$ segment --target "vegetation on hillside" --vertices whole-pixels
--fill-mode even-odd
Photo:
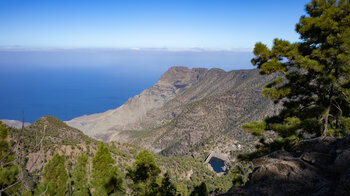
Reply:
[[[45,166],[43,172],[43,177],[41,182],[37,188],[34,193],[34,195],[53,195],[64,196],[66,195],[68,178],[65,162],[66,161],[65,156],[57,154],[55,154],[52,158]]]
[[[242,126],[254,135],[263,135],[266,130],[272,130],[281,136],[271,143],[267,143],[262,137],[261,143],[258,147],[258,151],[252,154],[239,157],[243,159],[251,159],[255,157],[264,155],[272,151],[280,149],[293,150],[297,143],[305,138],[315,137],[328,135],[336,137],[342,137],[350,133],[350,27],[350,2],[346,0],[312,0],[312,2],[306,5],[307,16],[302,16],[295,30],[300,34],[301,42],[292,43],[281,39],[275,39],[271,49],[261,43],[256,44],[254,50],[255,58],[252,59],[252,64],[257,66],[261,74],[270,74],[278,72],[282,76],[266,85],[262,95],[270,98],[276,103],[282,103],[283,108],[279,114],[267,118],[261,122],[253,122]]]
[[[89,195],[88,176],[88,157],[84,154],[83,153],[78,157],[77,162],[71,174],[71,179],[73,194],[75,196],[82,196]]]
[[[8,129],[3,125],[1,121],[0,122],[0,195],[2,194],[1,193],[6,191],[6,192],[11,194],[15,193],[19,186],[15,186],[11,187],[14,183],[18,182],[16,177],[19,173],[18,168],[15,163],[15,154],[11,151],[10,146],[7,140],[8,138]]]
[[[17,192],[26,195],[118,195],[122,194],[133,195],[189,195],[204,182],[209,192],[224,193],[233,185],[232,180],[235,175],[232,165],[227,165],[229,171],[224,175],[218,175],[204,164],[204,158],[181,157],[166,157],[152,153],[132,144],[122,144],[115,142],[105,144],[89,138],[77,130],[68,126],[55,117],[45,116],[29,127],[21,129],[8,128],[2,125],[2,141],[7,141],[7,148],[1,148],[11,154],[13,162],[0,170],[2,171],[9,166],[14,168],[12,178],[9,172],[5,174],[11,181],[1,186],[5,188],[12,184],[17,183],[13,188],[4,191],[9,194]],[[16,152],[22,156],[19,167],[16,162],[17,158]],[[16,151],[17,143],[20,148]],[[247,176],[247,172],[243,174],[237,174]],[[139,171],[146,171],[145,174]],[[139,175],[144,174],[145,178]]]
[[[188,104],[171,120],[154,129],[140,133],[133,132],[136,139],[148,139],[157,133],[159,137],[152,138],[157,145],[165,147],[162,153],[171,154],[181,147],[186,148],[181,154],[202,152],[196,157],[165,157],[160,154],[154,154],[133,144],[122,144],[114,142],[108,144],[91,139],[78,130],[70,127],[55,117],[47,116],[40,119],[28,128],[16,129],[6,127],[0,121],[0,195],[125,195],[157,195],[161,196],[184,195],[205,195],[225,192],[232,186],[241,186],[248,181],[248,174],[253,170],[250,162],[231,163],[227,164],[228,170],[220,177],[203,163],[205,152],[213,148],[216,143],[210,137],[221,138],[231,134],[229,127],[247,119],[234,118],[236,114],[227,108],[233,107],[234,103],[228,104],[227,100],[232,100],[232,92],[222,92],[219,97],[207,97]],[[325,136],[342,137],[350,133],[350,0],[314,0],[305,6],[309,16],[302,16],[296,28],[303,41],[294,43],[276,38],[271,49],[261,43],[257,43],[254,49],[255,58],[251,61],[264,76],[277,73],[280,77],[267,84],[262,93],[283,107],[279,114],[268,117],[264,120],[243,125],[244,129],[261,138],[256,152],[238,156],[242,160],[249,160],[280,149],[292,151],[300,141],[306,138]],[[270,142],[272,135],[266,136],[267,129],[277,133],[279,137]],[[245,115],[252,111],[253,104],[241,113]],[[208,124],[207,114],[217,123]],[[202,140],[193,140],[193,134],[200,135]],[[210,107],[213,102],[219,103],[218,108]],[[193,124],[201,128],[194,133]],[[177,129],[182,126],[187,132],[182,132]],[[217,130],[209,135],[207,129]],[[263,103],[259,98],[255,103]],[[185,140],[177,141],[172,140],[181,138]],[[221,140],[229,144],[230,140]],[[237,92],[235,96],[243,95]]]

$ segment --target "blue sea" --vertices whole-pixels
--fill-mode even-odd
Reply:
[[[11,49],[0,49],[0,119],[6,119],[21,120],[23,110],[25,117],[25,122],[32,122],[45,115],[53,115],[64,121],[83,115],[101,112],[118,107],[134,96],[156,83],[164,72],[172,66],[203,67],[210,68],[217,67],[225,70],[248,69],[255,68],[249,63],[252,56],[251,52],[243,51],[212,51],[198,50],[176,51],[149,49],[135,49],[131,50],[111,49]]]

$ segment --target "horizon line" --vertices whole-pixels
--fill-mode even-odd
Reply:
[[[61,51],[78,50],[107,50],[114,51],[112,50],[119,51],[147,51],[180,52],[252,52],[254,48],[224,48],[190,47],[183,47],[179,48],[175,47],[124,47],[33,47],[11,46],[0,46],[0,51],[4,52],[8,51],[9,52],[14,51],[12,52],[21,51],[56,51],[63,50]]]

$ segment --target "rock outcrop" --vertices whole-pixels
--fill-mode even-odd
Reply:
[[[284,151],[278,151],[266,156],[253,161],[255,167],[253,171],[250,175],[248,183],[243,187],[232,187],[229,192],[223,195],[279,195],[283,196],[306,195],[332,195],[336,196],[341,195],[350,195],[350,136],[343,139],[337,139],[329,137],[322,138],[318,138],[302,142],[298,147],[298,151],[293,153]]]

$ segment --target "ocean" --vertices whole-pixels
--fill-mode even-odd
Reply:
[[[153,49],[143,50],[138,49],[128,50],[100,49],[49,49],[35,50],[1,49],[0,54],[0,119],[22,120],[22,110],[26,122],[32,123],[39,118],[45,115],[52,115],[64,121],[83,115],[102,112],[119,107],[129,99],[155,84],[164,72],[172,66],[203,67],[210,68],[217,67],[227,71],[237,69],[251,69],[250,60],[252,56],[251,52],[233,51],[205,51],[199,50],[179,51],[157,50]]]

